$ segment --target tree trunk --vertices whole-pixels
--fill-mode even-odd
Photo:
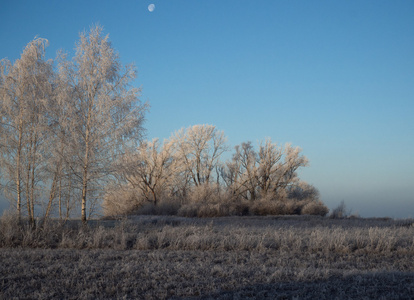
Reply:
[[[154,206],[157,206],[157,197],[154,189],[151,189],[151,191],[153,195],[154,202]]]
[[[87,167],[85,164],[84,168],[83,177],[82,192],[81,215],[81,219],[84,225],[85,223],[86,225],[86,203],[87,197],[86,199],[87,193],[87,175],[88,175],[87,171]]]
[[[58,175],[58,170],[56,170],[52,184],[49,197],[49,200],[44,218],[45,219],[48,217],[51,210],[52,203],[55,197],[56,191],[56,187]],[[59,204],[59,208],[60,210],[60,206]]]
[[[32,223],[33,226],[35,226],[34,207],[35,199],[34,195],[35,183],[35,173],[36,161],[37,141],[37,135],[36,133],[34,139],[33,143],[32,154],[31,160],[32,159],[31,181],[30,192],[30,196],[31,214],[30,219]]]
[[[19,125],[19,136],[17,153],[16,164],[16,182],[17,202],[17,208],[19,222],[21,219],[21,173],[20,175],[21,168],[20,163],[21,165],[21,158],[22,138],[23,123],[21,119]]]
[[[72,188],[72,178],[70,173],[69,175],[68,190],[68,194],[66,200],[66,212],[65,221],[69,219],[70,213],[70,203]]]
[[[25,190],[26,196],[26,201],[28,214],[30,226],[31,225],[32,227],[34,219],[33,221],[31,218],[32,216],[30,198],[30,183],[31,165],[31,160],[28,161],[26,172],[26,192]],[[28,152],[31,153],[31,150]]]
[[[85,136],[85,150],[83,170],[82,183],[82,187],[81,210],[81,218],[82,222],[86,225],[87,220],[86,219],[86,209],[87,193],[88,179],[89,157],[89,145],[91,122],[92,116],[93,104],[94,94],[89,93],[89,101],[87,117]]]
[[[59,219],[62,220],[62,174],[60,174],[59,179],[59,198],[58,203],[59,201]]]

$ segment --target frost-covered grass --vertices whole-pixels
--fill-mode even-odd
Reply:
[[[119,298],[142,299],[186,298],[219,299],[294,299],[410,299],[414,293],[414,231],[413,220],[369,219],[332,219],[314,216],[261,217],[190,218],[157,216],[138,216],[123,220],[105,220],[91,222],[87,228],[75,221],[61,225],[53,221],[34,231],[27,228],[16,229],[11,218],[3,217],[0,229],[0,299],[27,298],[113,299]]]

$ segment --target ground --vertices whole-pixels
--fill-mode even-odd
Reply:
[[[302,216],[298,217],[237,217],[201,219],[171,217],[141,216],[121,221],[96,221],[87,229],[72,225],[61,234],[41,247],[33,248],[34,240],[18,247],[4,247],[0,249],[0,299],[192,299],[411,299],[414,294],[414,227],[411,220],[399,221],[384,219],[349,219],[335,220],[319,217]]]

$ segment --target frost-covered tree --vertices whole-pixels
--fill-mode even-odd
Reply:
[[[195,125],[174,133],[171,138],[161,145],[158,139],[142,142],[139,147],[127,153],[122,157],[121,170],[122,177],[126,183],[116,188],[121,194],[134,195],[127,197],[128,205],[124,205],[110,202],[118,202],[119,198],[109,196],[105,198],[107,210],[122,211],[124,207],[134,208],[134,204],[130,201],[133,197],[142,198],[157,205],[160,200],[173,199],[185,202],[199,198],[194,196],[202,191],[216,192],[218,187],[213,180],[215,170],[219,164],[219,159],[222,153],[227,150],[224,134],[211,125]],[[131,193],[131,188],[135,189],[135,193]]]
[[[209,184],[214,174],[213,170],[218,166],[219,160],[222,154],[227,151],[226,138],[223,132],[216,129],[216,127],[212,125],[195,125],[184,129],[184,128],[174,133],[171,140],[175,147],[174,152],[175,158],[179,163],[186,178],[189,177],[193,185],[198,186],[205,184]]]
[[[259,186],[261,194],[264,196],[271,194],[277,198],[285,197],[287,188],[298,183],[299,181],[296,171],[300,167],[304,167],[308,165],[308,161],[306,157],[300,154],[301,150],[299,147],[292,147],[289,143],[283,148],[273,143],[269,138],[265,142],[260,145],[259,154]]]
[[[30,222],[33,226],[35,216],[34,209],[41,191],[47,183],[45,168],[50,157],[50,138],[48,109],[53,98],[54,84],[53,61],[45,61],[45,49],[48,43],[47,39],[36,38],[25,47],[20,58],[13,64],[4,58],[1,62],[0,87],[0,133],[1,137],[0,156],[0,165],[6,181],[6,194],[16,201],[17,212],[20,217],[23,203],[26,202],[27,212]]]
[[[106,214],[111,215],[138,212],[142,209],[147,212],[143,202],[149,201],[158,206],[153,211],[158,213],[167,211],[171,213],[168,203],[170,200],[179,215],[192,216],[242,215],[250,213],[260,215],[275,214],[313,214],[326,215],[327,209],[319,199],[317,189],[299,179],[296,171],[307,164],[307,159],[301,154],[301,150],[288,144],[280,146],[268,139],[261,142],[257,152],[250,141],[235,147],[232,159],[224,164],[220,161],[221,154],[226,150],[224,134],[211,125],[197,125],[175,132],[170,139],[161,145],[157,139],[144,142],[135,150],[127,153],[123,156],[121,165],[123,184],[112,186],[105,195],[104,208]]]
[[[258,170],[257,166],[258,162],[258,156],[253,147],[251,142],[247,142],[235,147],[235,152],[232,157],[231,161],[226,162],[225,167],[221,168],[221,175],[232,196],[236,198],[242,197],[248,199],[255,200],[257,195],[258,179]]]
[[[233,196],[253,200],[269,196],[278,199],[286,197],[287,189],[298,182],[296,170],[299,168],[307,165],[307,160],[305,156],[300,155],[300,149],[287,144],[284,148],[274,143],[269,139],[264,140],[266,141],[260,143],[258,152],[255,151],[251,142],[243,143],[236,147],[231,161],[227,162],[225,166],[221,171],[223,180]]]
[[[171,184],[174,177],[177,172],[177,165],[173,159],[172,153],[173,149],[171,141],[165,141],[161,146],[158,139],[154,139],[151,141],[144,141],[133,153],[129,152],[124,156],[122,166],[122,174],[125,179],[131,186],[140,191],[147,201],[150,201],[157,205],[157,201],[171,189]]]
[[[104,36],[100,26],[91,27],[90,33],[82,33],[76,47],[76,54],[71,62],[63,60],[60,65],[61,81],[65,84],[68,95],[65,120],[61,122],[62,130],[66,134],[64,142],[65,148],[65,158],[74,176],[74,185],[81,191],[81,220],[86,223],[86,215],[87,201],[91,202],[103,192],[103,187],[106,180],[117,172],[114,164],[118,156],[124,153],[127,147],[135,147],[143,135],[143,123],[147,105],[140,102],[139,98],[140,90],[131,86],[131,82],[136,78],[136,72],[133,65],[123,66],[117,53],[110,44],[108,35]]]
[[[273,143],[270,139],[266,139],[265,141],[260,144],[259,149],[258,158],[259,162],[258,171],[258,185],[260,192],[262,196],[266,196],[270,191],[273,187],[274,183],[276,177],[280,177],[283,170],[283,163],[281,163],[283,152],[282,148]]]

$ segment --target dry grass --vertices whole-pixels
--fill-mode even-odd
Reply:
[[[0,299],[26,298],[43,299],[61,298],[74,299],[162,299],[166,298],[225,299],[410,299],[414,291],[414,231],[413,220],[367,219],[332,219],[315,216],[194,218],[158,216],[138,216],[120,221],[112,220],[91,222],[89,227],[83,227],[76,221],[60,225],[52,222],[34,231],[28,228],[10,226],[14,219],[3,217],[0,229]]]

